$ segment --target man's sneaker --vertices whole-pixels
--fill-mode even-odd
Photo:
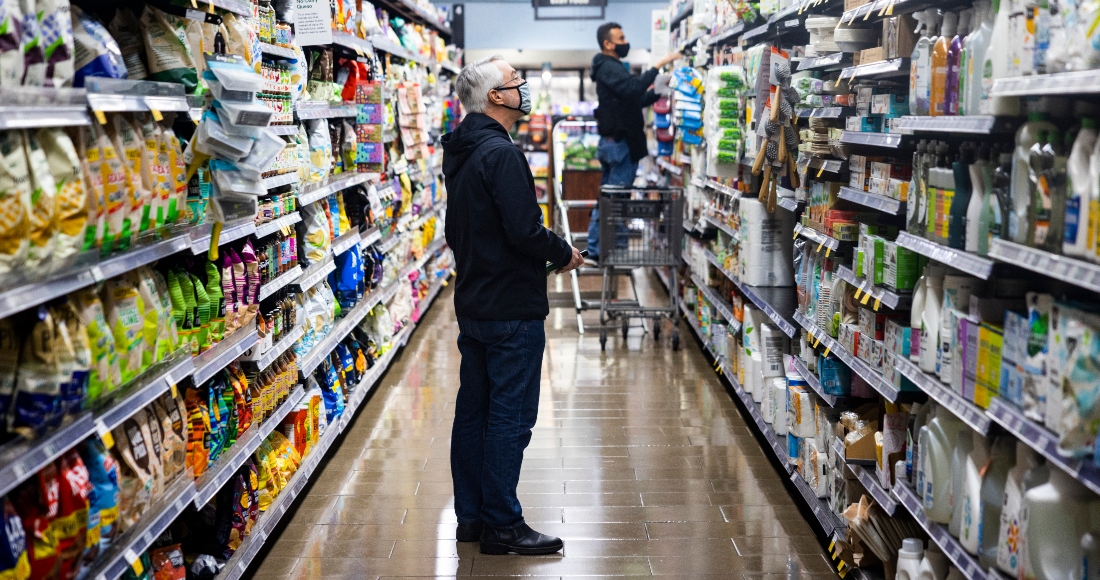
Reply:
[[[482,535],[484,527],[485,527],[483,522],[464,523],[457,524],[456,533],[456,539],[460,542],[478,542]]]
[[[499,529],[486,525],[482,534],[480,548],[481,553],[498,555],[512,553],[522,555],[537,555],[550,554],[563,550],[563,541],[559,538],[546,535],[536,532],[525,523],[510,529]]]
[[[598,261],[595,259],[589,257],[584,259],[584,265],[590,267],[598,267]]]

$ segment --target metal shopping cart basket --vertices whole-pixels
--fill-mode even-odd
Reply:
[[[619,321],[625,340],[631,318],[653,319],[655,340],[660,338],[661,320],[667,318],[672,322],[671,342],[674,350],[679,348],[678,316],[679,308],[677,269],[680,259],[682,241],[683,197],[681,188],[650,188],[603,186],[599,198],[600,267],[603,273],[600,306],[600,349],[605,349],[608,330]],[[635,285],[633,300],[616,300],[611,297],[616,270],[631,269],[639,267],[670,267],[669,307],[642,307]]]

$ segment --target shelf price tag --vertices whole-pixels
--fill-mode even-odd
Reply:
[[[129,564],[135,575],[139,577],[143,574],[144,568],[140,558],[132,549],[128,548],[124,552],[123,556]]]
[[[101,125],[106,125],[107,121],[106,116],[104,112],[100,110],[93,110],[93,113],[97,120]]]
[[[879,309],[881,305],[881,299],[876,297],[873,306],[873,310],[877,312]]]
[[[111,449],[114,445],[113,435],[102,419],[98,419],[95,423],[95,428],[98,435],[102,441],[106,449]]]

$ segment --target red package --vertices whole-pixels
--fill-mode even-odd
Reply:
[[[27,553],[31,568],[31,577],[37,580],[54,580],[60,578],[60,563],[57,528],[53,525],[59,514],[59,483],[57,465],[52,463],[43,467],[35,477],[21,485],[14,493],[13,504],[22,521],[27,542]]]
[[[186,580],[186,566],[183,553],[179,544],[150,550],[149,554],[152,570],[152,580]]]
[[[59,462],[61,474],[59,480],[59,515],[53,525],[57,532],[57,536],[61,568],[60,575],[63,580],[74,580],[80,570],[80,562],[86,546],[89,508],[89,496],[92,490],[89,473],[78,452],[74,449],[63,455]]]

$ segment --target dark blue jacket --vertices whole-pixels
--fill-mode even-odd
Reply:
[[[645,121],[642,109],[655,103],[659,98],[650,88],[658,74],[657,69],[651,68],[639,75],[633,75],[621,60],[602,54],[594,55],[590,77],[596,84],[599,105],[595,114],[598,125],[598,131],[601,136],[625,140],[629,147],[632,161],[636,162],[648,155],[645,131]]]
[[[570,261],[573,251],[564,240],[544,227],[531,172],[526,159],[500,123],[485,114],[470,113],[455,131],[443,136],[443,169],[448,195],[445,235],[456,262],[455,307],[457,316],[480,320],[544,320],[549,313],[546,278],[546,261],[562,267]]]

